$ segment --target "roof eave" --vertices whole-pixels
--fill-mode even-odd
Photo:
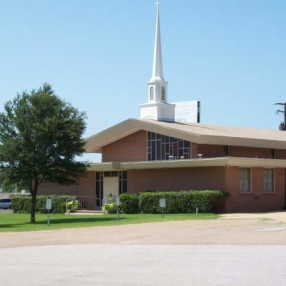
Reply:
[[[240,167],[249,168],[253,167],[268,168],[286,168],[286,160],[278,159],[247,158],[235,157],[218,157],[214,158],[193,159],[185,160],[179,160],[157,161],[151,161],[129,162],[112,162],[92,164],[89,168],[89,171],[108,171],[131,170],[155,169],[178,168],[190,168],[213,167]]]

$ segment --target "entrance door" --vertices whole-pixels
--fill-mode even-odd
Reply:
[[[115,197],[119,196],[119,178],[117,177],[104,177],[103,184],[103,197],[105,198],[109,196],[111,196]]]

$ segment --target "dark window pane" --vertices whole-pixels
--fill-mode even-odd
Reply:
[[[127,180],[123,181],[123,187],[122,192],[125,193],[127,192],[127,181],[125,181]]]

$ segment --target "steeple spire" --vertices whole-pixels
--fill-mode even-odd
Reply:
[[[157,17],[156,22],[155,41],[154,48],[153,67],[151,81],[157,81],[155,80],[164,81],[163,74],[162,59],[161,44],[160,25],[160,3],[158,0],[156,4],[157,6]]]
[[[160,2],[157,0],[157,13],[156,26],[155,37],[154,52],[153,63],[152,76],[148,84],[148,99],[147,103],[141,104],[140,107],[140,118],[150,119],[164,121],[169,121],[173,122],[175,119],[175,104],[168,104],[167,100],[168,92],[167,90],[168,84],[164,79],[163,75],[162,58],[161,47],[160,24],[160,13],[159,8]]]

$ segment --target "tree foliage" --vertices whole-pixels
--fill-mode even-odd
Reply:
[[[11,183],[20,183],[29,186],[32,198],[31,222],[35,222],[35,205],[38,188],[42,182],[53,182],[63,184],[71,184],[76,182],[80,176],[84,174],[86,170],[86,164],[76,160],[76,156],[81,156],[84,151],[84,143],[82,136],[85,130],[85,114],[80,112],[69,104],[60,99],[54,92],[49,84],[45,84],[37,90],[33,90],[29,93],[25,92],[16,96],[13,100],[6,103],[4,112],[0,113],[0,178]]]

